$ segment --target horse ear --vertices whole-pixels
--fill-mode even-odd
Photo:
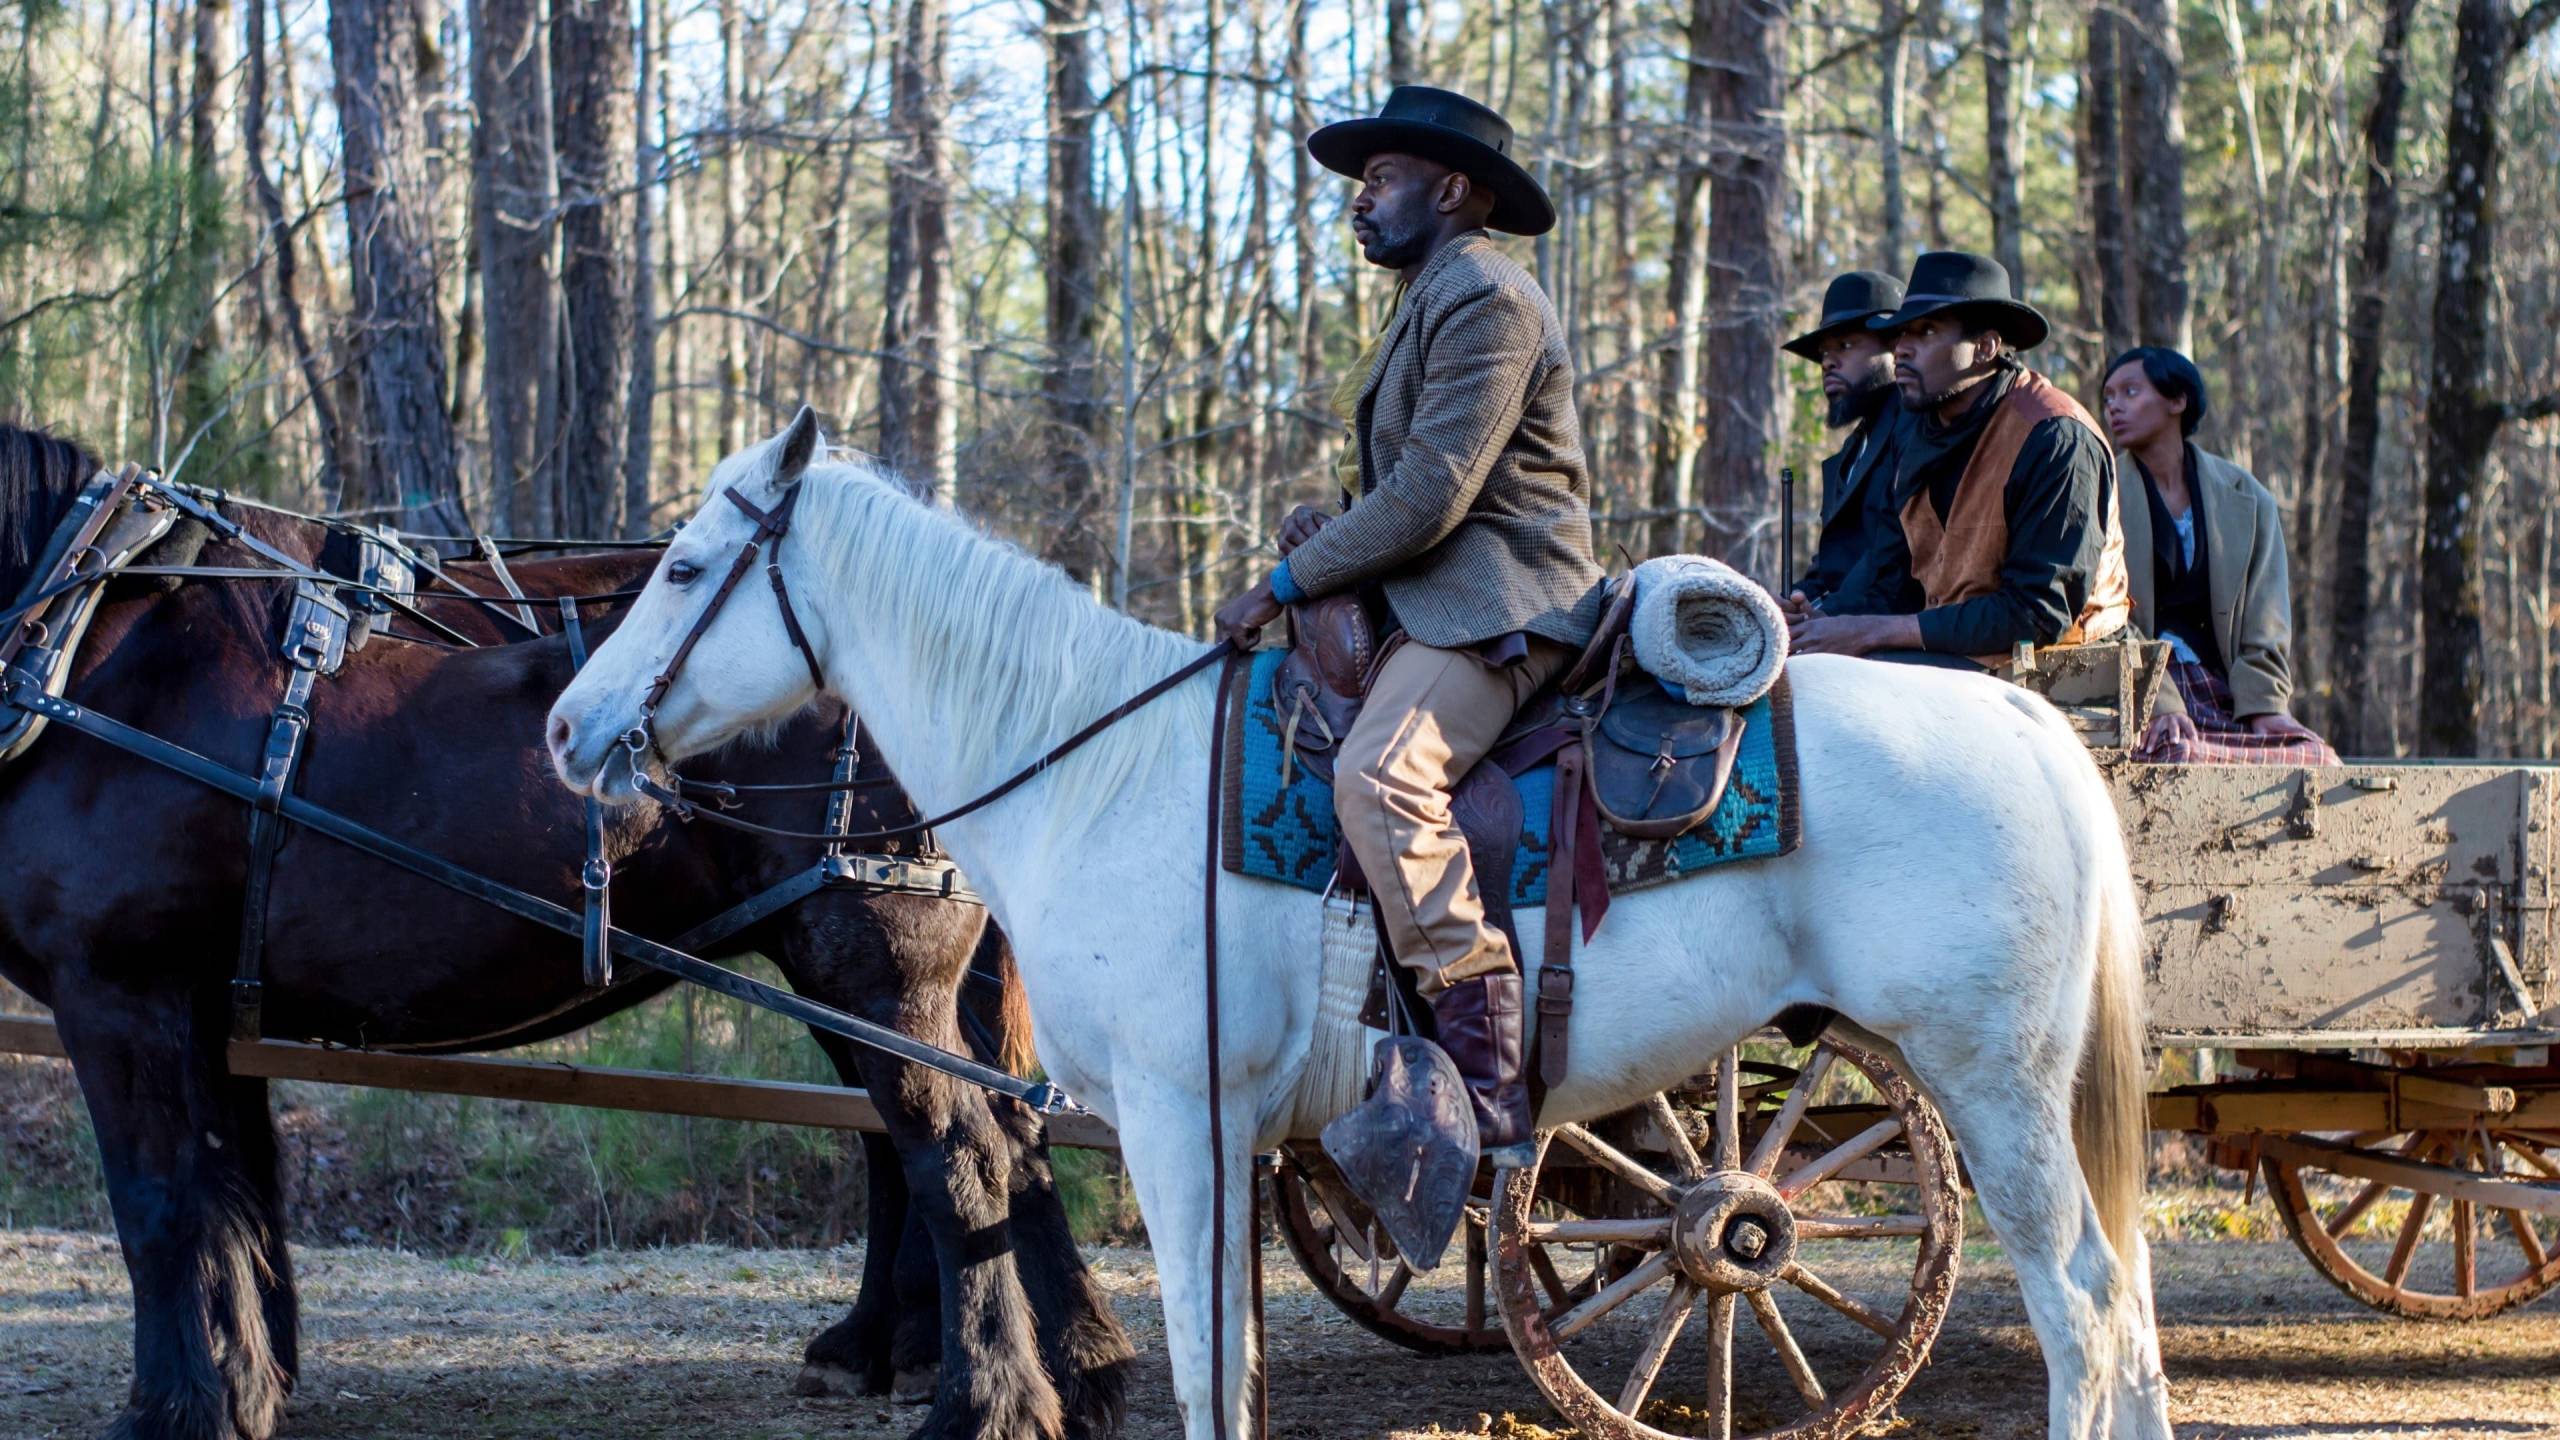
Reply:
[[[777,492],[797,483],[815,454],[819,438],[819,424],[814,409],[804,404],[780,440],[772,481]]]

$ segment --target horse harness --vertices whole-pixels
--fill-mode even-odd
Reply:
[[[130,464],[95,477],[72,504],[19,600],[0,619],[0,764],[26,750],[51,719],[235,794],[249,805],[249,840],[238,949],[228,998],[233,1039],[263,1038],[263,962],[275,861],[292,824],[314,824],[311,807],[292,796],[312,725],[311,698],[319,678],[337,673],[350,650],[363,648],[380,617],[403,614],[466,646],[474,643],[417,608],[412,576],[421,571],[440,578],[463,598],[488,602],[386,529],[329,522],[358,541],[350,577],[313,569],[249,533],[194,487],[172,485]],[[130,575],[294,582],[279,651],[287,672],[254,772],[244,774],[95,715],[61,698],[78,646],[111,578]],[[663,950],[684,960],[824,889],[983,903],[926,834],[913,855],[877,854],[852,850],[853,791],[891,782],[861,778],[858,718],[847,712],[829,780],[797,788],[829,791],[823,853],[812,866],[697,925]],[[613,953],[636,938],[612,930],[610,900],[612,867],[601,803],[585,800],[578,929],[582,984],[596,990],[613,983]],[[198,521],[216,537],[240,544],[277,568],[134,564],[182,518]],[[364,828],[347,821],[334,837],[507,908],[521,892],[423,856],[413,865]],[[900,1036],[894,1052],[1051,1111],[1064,1100],[1052,1087],[990,1084],[997,1072]],[[497,613],[539,636],[533,604],[483,537],[474,539],[511,599]],[[694,960],[691,978],[771,1009],[771,988]],[[878,1047],[875,1027],[800,1000],[795,1017]],[[584,667],[588,649],[577,595],[555,598],[573,669]],[[776,566],[772,579],[791,633],[817,672]],[[768,514],[740,501],[777,540],[788,522],[788,501]]]
[[[759,507],[732,488],[720,492],[756,525],[710,600],[644,694],[638,722],[621,740],[637,770],[644,756],[658,751],[654,728],[654,715],[686,661],[715,621],[729,597],[763,553],[769,582],[790,640],[806,664],[815,690],[823,694],[828,687],[823,670],[792,605],[781,564],[781,548],[802,488],[793,485],[770,509]]]

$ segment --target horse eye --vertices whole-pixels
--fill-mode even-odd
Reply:
[[[689,561],[677,560],[669,566],[666,577],[670,583],[679,586],[689,585],[702,574],[699,566]]]

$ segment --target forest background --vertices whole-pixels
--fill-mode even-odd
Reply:
[[[1829,276],[1950,245],[1998,254],[2056,327],[2032,361],[2090,402],[2105,358],[2137,340],[2186,348],[2214,391],[2203,442],[2255,471],[2283,502],[2291,539],[2299,710],[2348,754],[2553,754],[2560,381],[2560,0],[13,0],[0,27],[0,410],[182,478],[430,533],[646,535],[687,514],[711,465],[812,403],[835,434],[1152,621],[1204,634],[1212,607],[1269,563],[1268,533],[1291,503],[1329,500],[1342,433],[1325,397],[1381,314],[1390,278],[1361,262],[1342,221],[1349,184],[1311,165],[1298,141],[1409,79],[1458,87],[1503,109],[1564,219],[1549,237],[1507,243],[1553,296],[1574,352],[1603,551],[1705,550],[1774,579],[1782,471],[1795,472],[1803,555],[1826,433],[1815,374],[1775,346],[1808,323]],[[288,1088],[289,1163],[317,1232],[592,1244],[671,1236],[814,1240],[844,1233],[854,1155],[834,1137],[392,1096],[326,1102]],[[0,1223],[103,1223],[68,1073],[22,1064],[0,1079]],[[591,1060],[815,1077],[812,1047],[713,998],[688,996],[566,1043]]]

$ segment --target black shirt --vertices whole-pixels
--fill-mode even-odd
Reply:
[[[1843,446],[1821,463],[1823,516],[1813,556],[1803,577],[1793,587],[1829,614],[1858,613],[1842,606],[1856,603],[1870,587],[1878,526],[1884,522],[1897,452],[1909,421],[1896,392],[1887,391],[1876,410],[1858,423]]]
[[[2184,446],[2184,469],[2194,533],[2192,563],[2179,536],[2175,522],[2148,471],[2137,456],[2133,461],[2141,474],[2150,517],[2154,572],[2153,628],[2162,638],[2175,633],[2207,668],[2227,677],[2227,667],[2219,650],[2209,584],[2207,517],[2201,502],[2193,446]]]

